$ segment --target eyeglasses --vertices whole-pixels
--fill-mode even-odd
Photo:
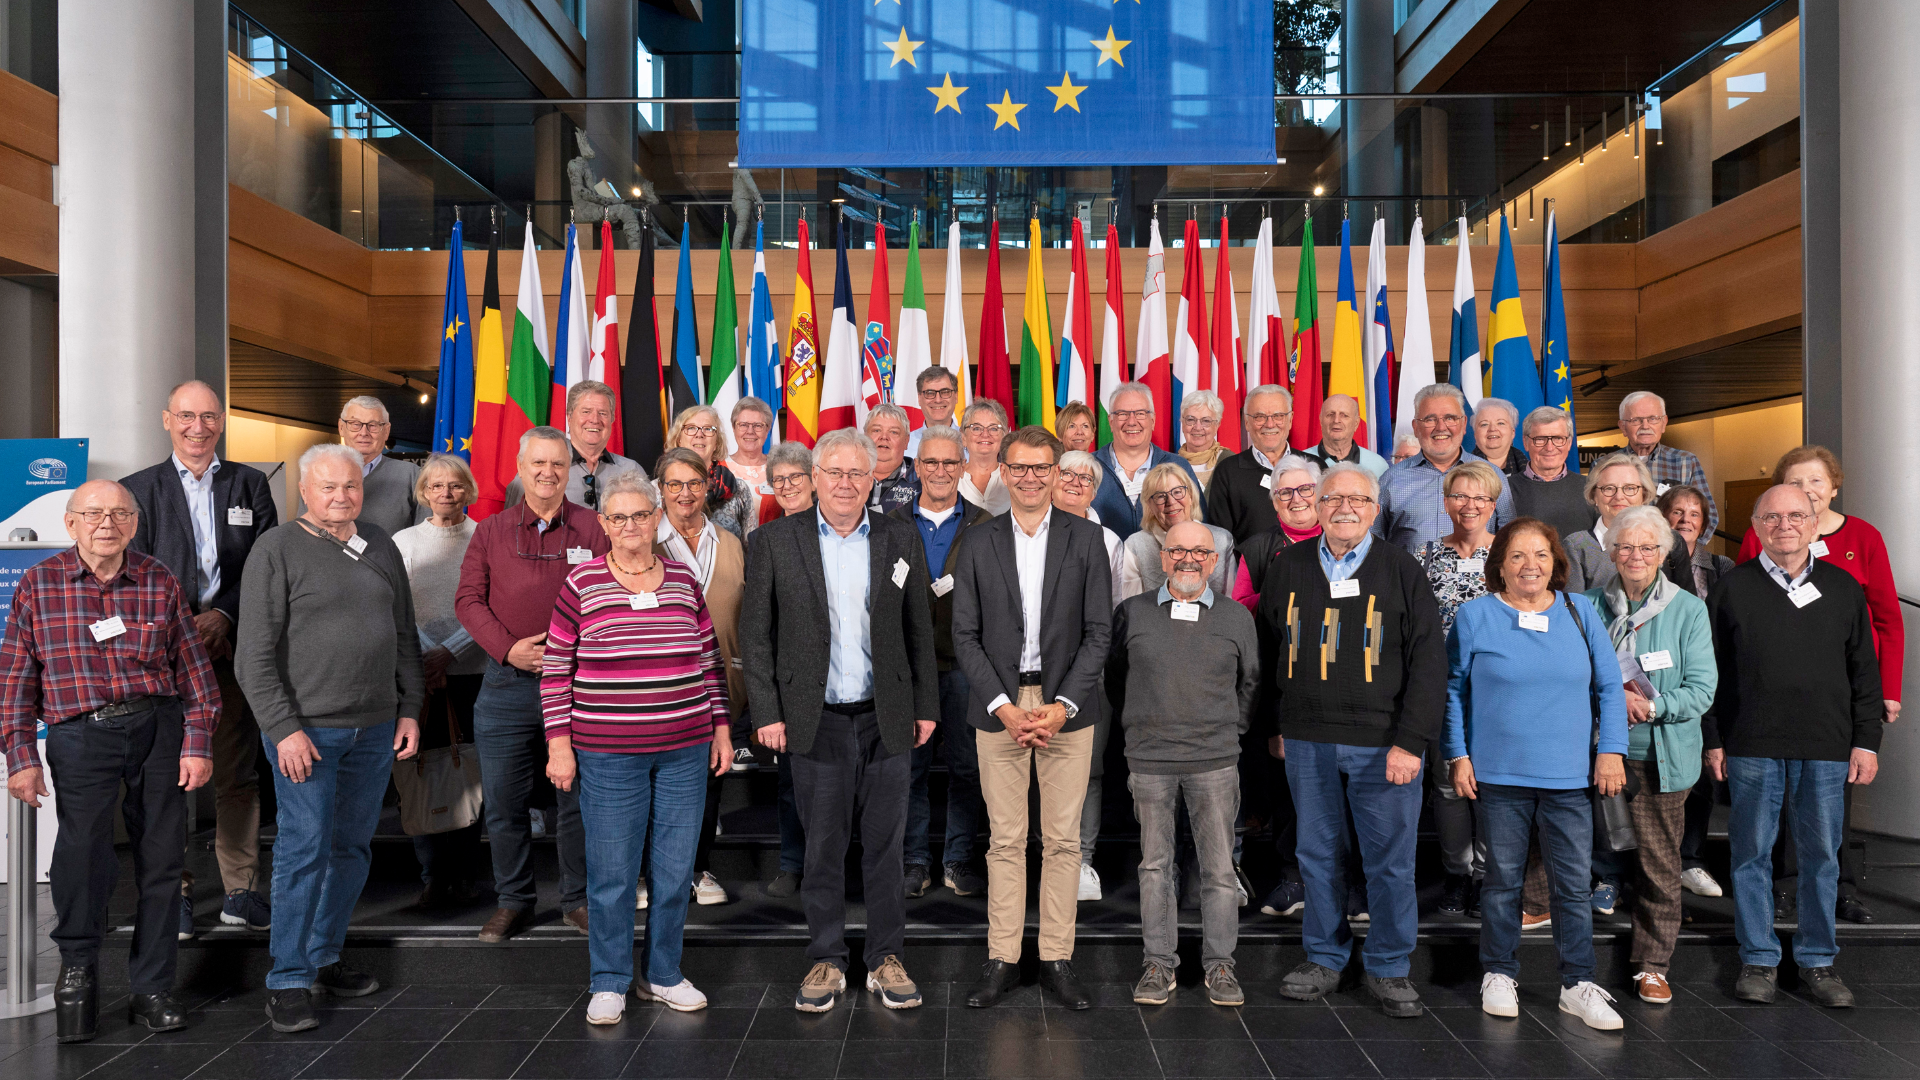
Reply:
[[[1324,495],[1318,500],[1321,506],[1331,509],[1337,509],[1343,506],[1357,510],[1363,509],[1374,504],[1375,500],[1369,496],[1349,495]]]
[[[1784,522],[1797,528],[1805,526],[1814,517],[1809,513],[1796,511],[1784,515],[1777,513],[1771,513],[1754,518],[1759,523],[1766,528],[1776,528]]]
[[[1613,550],[1617,553],[1635,555],[1643,559],[1650,560],[1661,558],[1661,552],[1658,545],[1630,545],[1622,543],[1613,546]]]
[[[542,561],[557,561],[565,556],[563,540],[559,550],[548,552],[545,548],[546,536],[560,533],[560,523],[557,517],[552,524],[543,529],[539,528],[536,522],[528,522],[521,527],[515,529],[515,555],[520,558]],[[533,551],[525,550],[524,539],[528,532],[536,533],[536,542]]]
[[[1153,410],[1149,409],[1109,411],[1110,420],[1115,421],[1144,420],[1153,417]]]
[[[1001,463],[1003,467],[1009,476],[1016,480],[1025,479],[1031,476],[1038,479],[1045,479],[1051,475],[1056,466],[1050,463],[1044,464],[1025,464]]]
[[[1605,498],[1613,498],[1616,494],[1631,498],[1638,498],[1645,490],[1644,486],[1637,484],[1631,484],[1615,485],[1611,484],[1596,486],[1595,493]]]
[[[1060,480],[1063,485],[1075,487],[1091,486],[1094,482],[1093,477],[1090,473],[1067,470],[1061,470]]]
[[[181,426],[190,426],[197,421],[204,426],[211,427],[219,423],[223,415],[219,412],[210,412],[198,413],[182,411],[170,413]]]
[[[763,421],[753,421],[744,419],[734,423],[736,432],[747,433],[757,433],[762,434],[770,428],[770,423]]]
[[[1653,426],[1665,421],[1667,417],[1663,414],[1651,416],[1627,418],[1622,420],[1621,424],[1631,427]]]
[[[697,493],[706,490],[708,480],[702,479],[694,480],[679,480],[661,481],[660,486],[668,495],[676,495],[688,492]]]
[[[818,474],[830,483],[854,483],[864,477],[871,476],[869,472],[862,470],[834,470],[815,468]]]
[[[644,526],[656,516],[657,510],[651,510],[630,514],[603,514],[601,519],[616,530],[624,529],[630,522]]]
[[[1279,423],[1289,421],[1292,414],[1290,410],[1285,412],[1261,413],[1252,413],[1248,415],[1249,421],[1256,425],[1264,425],[1270,423]]]
[[[1185,503],[1188,499],[1188,490],[1184,487],[1178,487],[1151,495],[1149,501],[1157,506],[1165,506],[1174,503]]]
[[[938,459],[922,456],[916,460],[919,465],[931,470],[943,470],[961,467],[964,463],[958,459]]]
[[[1196,414],[1184,417],[1182,422],[1183,426],[1206,425],[1213,425],[1219,422],[1209,414]]]
[[[137,511],[124,509],[101,510],[93,509],[87,510],[70,512],[81,518],[87,525],[97,525],[109,516],[115,524],[123,525],[137,518]]]
[[[804,473],[795,472],[776,476],[769,475],[768,481],[770,486],[776,489],[783,489],[789,487],[796,487],[802,484],[806,478]]]
[[[1434,426],[1444,424],[1450,426],[1456,426],[1464,423],[1465,417],[1461,414],[1452,414],[1448,415],[1428,415],[1415,418],[1416,422],[1430,426]]]
[[[704,435],[710,436],[715,434],[718,430],[717,426],[711,425],[688,425],[682,428],[682,434]]]
[[[1444,498],[1448,501],[1469,504],[1476,508],[1484,509],[1491,506],[1496,502],[1495,498],[1483,495],[1469,495],[1465,493],[1454,492],[1446,494]]]
[[[957,397],[958,389],[934,389],[922,390],[918,392],[919,398],[924,401],[942,401]]]
[[[466,485],[456,481],[441,481],[428,484],[426,489],[429,496],[443,496],[458,498],[466,495]]]
[[[1537,447],[1560,448],[1568,446],[1571,441],[1571,436],[1565,435],[1549,435],[1545,436],[1527,436],[1527,442],[1531,445]]]
[[[966,424],[963,430],[967,435],[976,436],[998,435],[1005,430],[1003,425],[997,424],[976,424]]]
[[[382,430],[390,426],[389,421],[384,420],[363,422],[348,420],[342,420],[340,425],[348,431],[354,433],[372,432]]]
[[[1189,560],[1204,560],[1218,557],[1216,551],[1212,548],[1162,548],[1162,555],[1170,556],[1176,561]]]
[[[583,498],[586,506],[591,509],[597,509],[597,478],[592,472],[582,474]]]
[[[1272,490],[1272,497],[1276,500],[1292,503],[1298,501],[1304,501],[1311,502],[1317,488],[1312,484],[1306,484],[1291,488],[1278,488]]]

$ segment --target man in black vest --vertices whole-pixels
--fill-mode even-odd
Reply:
[[[269,481],[259,470],[218,456],[227,414],[217,393],[206,383],[195,379],[174,387],[161,419],[174,450],[168,460],[125,477],[121,482],[133,495],[141,512],[129,550],[157,558],[180,583],[220,688],[220,712],[212,742],[216,832],[215,851],[225,893],[220,921],[257,930],[270,929],[270,911],[258,872],[260,801],[256,764],[260,743],[258,728],[234,677],[232,658],[238,615],[242,570],[255,541],[279,523]],[[178,935],[182,941],[193,936],[192,873],[183,873]]]
[[[1211,476],[1207,491],[1208,521],[1230,531],[1237,545],[1275,527],[1278,519],[1271,500],[1272,467],[1288,452],[1287,442],[1291,427],[1293,403],[1290,392],[1276,383],[1254,387],[1247,395],[1243,412],[1243,426],[1248,438],[1248,449],[1221,460]]]

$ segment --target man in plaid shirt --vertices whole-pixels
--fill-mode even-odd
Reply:
[[[0,743],[6,751],[9,795],[37,807],[49,793],[36,747],[36,722],[48,723],[46,763],[59,785],[58,830],[49,873],[63,967],[55,990],[59,1042],[89,1041],[96,1033],[95,964],[118,869],[112,814],[124,783],[123,815],[133,854],[138,893],[130,968],[129,1022],[164,1032],[187,1027],[186,1009],[171,995],[177,954],[177,891],[184,860],[187,794],[211,778],[210,744],[220,698],[213,672],[180,586],[160,561],[127,549],[139,516],[129,489],[112,480],[95,480],[78,487],[68,501],[64,525],[77,544],[28,569],[20,580],[0,647]]]
[[[1705,501],[1706,524],[1701,543],[1712,542],[1718,523],[1718,510],[1701,463],[1693,453],[1661,444],[1668,421],[1665,402],[1660,396],[1648,391],[1636,391],[1623,398],[1619,410],[1619,427],[1626,436],[1628,448],[1645,462],[1656,482],[1657,494],[1664,494],[1669,487],[1680,484],[1690,485],[1700,491]]]

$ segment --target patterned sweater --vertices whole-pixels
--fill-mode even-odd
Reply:
[[[612,753],[651,753],[675,750],[711,740],[715,728],[729,724],[725,671],[714,627],[693,572],[682,563],[662,558],[662,584],[653,594],[632,593],[615,578],[603,556],[577,566],[562,584],[550,626],[541,678],[541,694],[546,738],[571,736],[573,749]],[[648,594],[655,598],[654,606],[641,606]]]

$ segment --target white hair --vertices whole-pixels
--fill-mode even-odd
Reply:
[[[878,463],[877,448],[872,439],[863,432],[850,428],[841,428],[823,434],[818,440],[814,449],[815,466],[819,467],[829,453],[844,446],[852,446],[864,454],[867,460],[866,470],[870,472]]]
[[[1607,532],[1607,545],[1609,554],[1618,546],[1629,531],[1644,529],[1652,532],[1661,550],[1662,561],[1672,551],[1675,535],[1664,515],[1655,506],[1642,504],[1624,509],[1617,514]]]
[[[1122,394],[1131,393],[1140,394],[1146,399],[1149,413],[1155,410],[1154,394],[1152,388],[1141,382],[1132,381],[1120,384],[1109,394],[1107,402],[1109,415],[1115,411],[1115,403]]]
[[[299,482],[303,484],[312,467],[324,460],[338,458],[342,463],[351,465],[356,473],[364,469],[365,461],[360,453],[343,444],[337,443],[320,443],[309,447],[301,456],[298,462]]]
[[[1457,402],[1464,413],[1469,406],[1461,389],[1449,383],[1432,383],[1416,392],[1414,406],[1416,412],[1420,411],[1428,401],[1436,397],[1447,397]]]
[[[1255,398],[1265,396],[1279,396],[1285,399],[1290,410],[1293,404],[1293,396],[1287,388],[1278,384],[1262,384],[1251,389],[1246,395],[1242,411],[1250,413]]]
[[[655,485],[638,468],[616,474],[602,485],[598,500],[603,510],[614,495],[626,493],[636,494],[645,500],[650,509],[659,509],[660,501]]]
[[[1084,469],[1090,472],[1093,478],[1093,485],[1096,489],[1104,483],[1104,469],[1100,464],[1096,456],[1084,450],[1072,450],[1062,453],[1057,467],[1062,471],[1069,469]],[[923,446],[925,440],[923,435]]]
[[[368,395],[359,395],[349,399],[341,408],[339,419],[345,420],[348,409],[358,408],[378,412],[382,422],[390,421],[390,415],[386,406],[379,398]]]
[[[1355,462],[1336,462],[1326,468],[1319,477],[1316,486],[1316,496],[1323,494],[1333,479],[1341,475],[1352,474],[1361,476],[1367,483],[1370,497],[1377,503],[1380,495],[1379,479],[1369,470]]]
[[[1224,416],[1224,406],[1218,395],[1210,390],[1199,390],[1184,395],[1181,402],[1180,410],[1183,421],[1188,410],[1196,405],[1205,407],[1216,423]]]
[[[1543,405],[1534,409],[1527,414],[1522,426],[1522,435],[1530,437],[1536,430],[1549,424],[1563,423],[1567,425],[1569,436],[1573,434],[1572,416],[1557,407]]]
[[[928,442],[940,441],[949,442],[964,453],[964,443],[961,431],[956,427],[949,425],[932,425],[922,429],[920,437],[920,447],[923,455]]]
[[[1491,408],[1504,410],[1508,415],[1510,423],[1517,426],[1520,420],[1517,408],[1513,403],[1505,399],[1494,397],[1484,397],[1474,407],[1473,411],[1475,418],[1481,412]]]
[[[556,428],[548,425],[538,425],[525,432],[520,438],[518,448],[518,453],[523,455],[531,442],[538,440],[555,441],[565,445],[570,445],[567,435]]]
[[[1658,405],[1660,414],[1664,415],[1667,410],[1667,404],[1661,396],[1650,391],[1640,390],[1628,394],[1621,400],[1618,411],[1619,420],[1624,421],[1630,408],[1642,401],[1650,399]]]
[[[900,406],[890,403],[881,403],[874,406],[860,428],[864,432],[869,432],[877,421],[884,420],[892,420],[898,423],[903,431],[911,431],[912,425],[907,413]]]

